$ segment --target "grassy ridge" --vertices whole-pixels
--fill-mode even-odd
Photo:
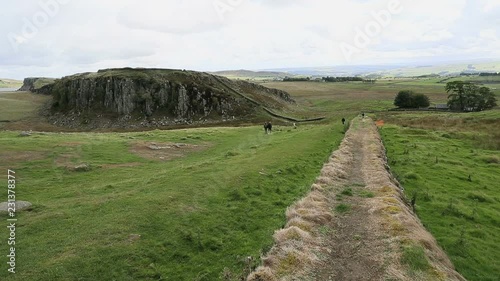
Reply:
[[[36,135],[30,138],[20,138],[13,132],[0,132],[0,155],[2,170],[9,168],[16,170],[18,177],[18,198],[34,202],[34,210],[19,214],[18,274],[7,280],[74,280],[78,279],[123,280],[217,280],[225,268],[235,277],[244,273],[246,256],[259,257],[260,253],[271,245],[273,231],[281,227],[285,220],[283,211],[294,201],[304,195],[333,148],[337,146],[343,136],[340,126],[302,126],[297,130],[285,128],[270,135],[264,135],[260,127],[229,129],[202,129],[115,134],[58,134]],[[159,162],[142,158],[130,151],[130,146],[139,141],[180,142],[209,146],[206,150],[190,153],[186,157],[167,162]],[[63,165],[74,165],[88,162],[93,168],[91,172],[81,173],[68,171]],[[0,280],[8,278],[4,264],[0,273]],[[1,243],[0,252],[7,252],[6,243]],[[2,232],[2,240],[6,239],[7,232]],[[134,234],[142,235],[137,241]],[[5,190],[0,195],[6,198]],[[30,156],[21,157],[28,152]]]
[[[19,88],[22,86],[23,82],[21,81],[9,79],[4,79],[0,78],[0,88]]]
[[[469,280],[498,280],[500,244],[500,192],[497,187],[500,180],[499,168],[500,162],[500,151],[483,149],[476,142],[458,133],[452,134],[448,131],[426,130],[390,125],[382,128],[381,132],[386,146],[391,167],[406,189],[405,194],[410,197],[417,193],[417,212],[422,221],[449,255],[459,272]]]

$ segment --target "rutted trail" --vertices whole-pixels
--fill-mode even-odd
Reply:
[[[386,162],[385,151],[376,127],[370,118],[362,119],[358,118],[352,121],[351,127],[339,149],[334,152],[323,168],[309,195],[288,209],[287,213],[288,223],[285,228],[274,233],[275,245],[265,258],[263,266],[250,276],[249,280],[418,280],[466,280],[457,273],[445,253],[440,249],[435,240],[425,229],[406,203],[396,180],[390,175]],[[414,266],[413,262],[418,262],[418,266]],[[412,259],[408,259],[409,252]]]

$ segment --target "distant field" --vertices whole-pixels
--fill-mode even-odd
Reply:
[[[38,95],[33,94],[25,92],[0,92],[0,121],[16,121],[28,117],[33,117],[36,113],[36,109],[50,99],[50,97]],[[0,122],[0,130],[5,125]]]
[[[226,77],[230,79],[241,80],[247,80],[258,81],[273,80],[277,78],[283,78],[289,76],[293,76],[295,75],[282,72],[259,71],[237,70],[232,71],[222,71],[214,72],[213,74],[222,76]]]
[[[12,88],[17,89],[21,87],[23,83],[24,82],[16,80],[8,79],[4,79],[0,78],[0,88]]]
[[[382,71],[371,73],[381,75],[385,77],[413,77],[432,74],[450,75],[448,74],[459,74],[465,71],[490,72],[500,72],[500,62],[489,62],[487,63],[462,63],[442,65],[434,65],[414,67],[408,67],[393,69],[386,71]]]
[[[367,112],[383,110],[394,108],[393,102],[396,95],[400,90],[408,89],[428,95],[433,103],[446,103],[447,95],[444,89],[444,84],[439,84],[439,79],[395,79],[391,80],[381,80],[374,84],[360,82],[338,83],[306,82],[269,82],[263,83],[264,86],[281,89],[287,91],[298,99],[297,100],[309,110],[321,112],[321,114],[332,115],[342,114],[348,116],[352,116],[363,112]]]

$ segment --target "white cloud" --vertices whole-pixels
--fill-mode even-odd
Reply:
[[[484,2],[483,11],[486,12],[491,12],[498,8],[500,8],[500,1],[496,0],[481,0]]]
[[[364,29],[367,24],[374,20],[372,13],[385,10],[391,0],[316,0],[194,0],[190,1],[174,0],[86,0],[71,0],[31,39],[22,36],[23,18],[31,19],[40,10],[39,1],[57,1],[53,0],[28,0],[3,2],[0,20],[0,75],[20,78],[34,75],[59,76],[82,71],[94,71],[100,68],[126,66],[184,68],[202,70],[233,69],[248,68],[252,69],[345,64],[345,58],[338,46],[343,42],[352,43],[357,29]],[[487,55],[498,56],[498,26],[486,19],[494,17],[498,1],[481,0],[479,7],[475,0],[400,0],[403,11],[391,17],[391,23],[372,38],[370,44],[354,56],[352,63],[362,64],[382,58],[386,62],[402,62],[425,56],[483,57]],[[230,5],[221,18],[214,6],[215,1]],[[13,32],[18,43],[18,53],[14,51],[7,36]]]

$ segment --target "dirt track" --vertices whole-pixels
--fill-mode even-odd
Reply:
[[[406,203],[399,186],[388,171],[385,155],[385,151],[376,127],[372,120],[358,118],[352,121],[351,127],[339,149],[333,153],[329,161],[323,168],[320,176],[307,197],[298,202],[287,211],[288,223],[285,228],[276,232],[274,236],[276,245],[264,259],[264,265],[249,277],[249,280],[337,280],[341,281],[352,280],[466,280],[457,273],[445,253],[440,249],[435,240],[425,229]],[[422,268],[412,269],[402,258],[404,249],[422,249],[428,264]]]

